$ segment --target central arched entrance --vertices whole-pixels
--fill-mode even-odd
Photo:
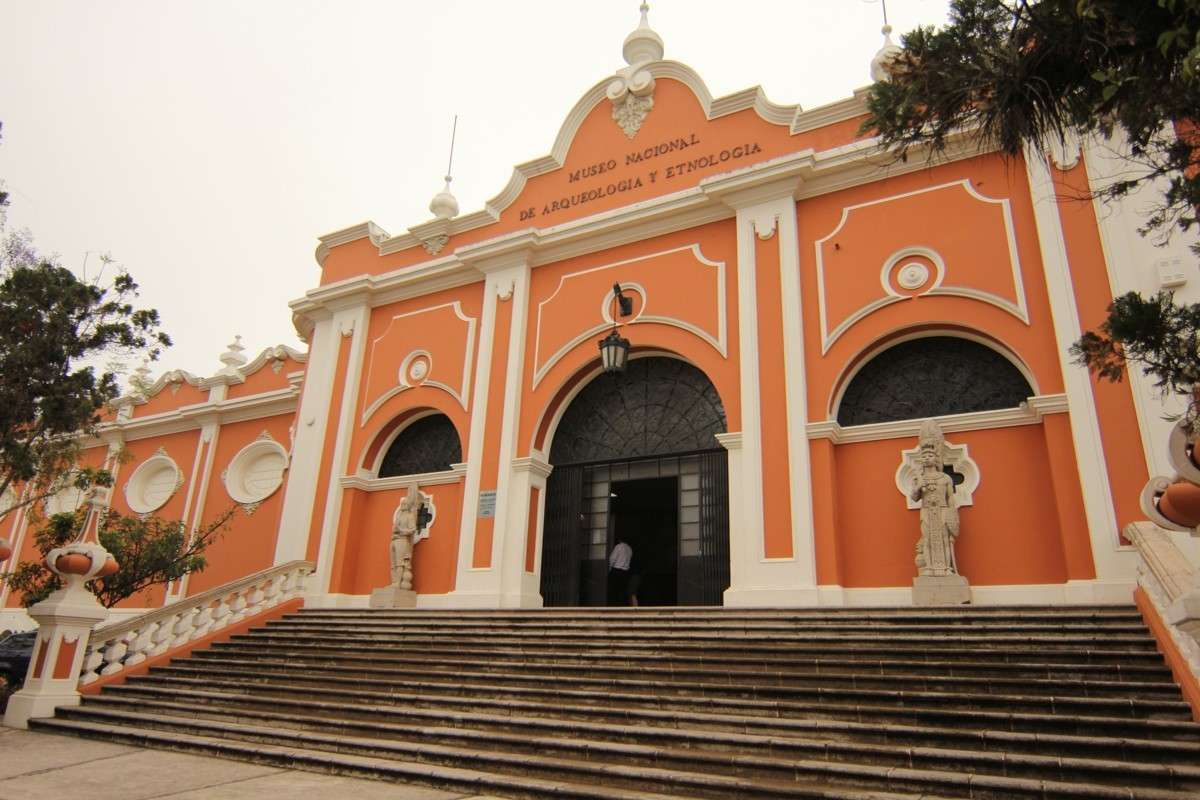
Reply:
[[[606,583],[608,556],[619,536],[633,545],[636,570],[642,575],[637,594],[641,605],[720,605],[729,581],[728,483],[726,453],[714,436],[727,430],[725,412],[715,387],[698,368],[674,358],[651,356],[632,359],[622,375],[600,375],[585,386],[564,411],[553,437],[549,459],[554,468],[548,480],[540,590],[545,606],[610,605]]]

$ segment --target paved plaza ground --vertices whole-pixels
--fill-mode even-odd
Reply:
[[[492,800],[500,799],[430,789],[416,786],[362,780],[241,762],[0,727],[0,800],[23,800],[82,797],[92,800],[255,800],[274,797],[303,798],[314,800]]]

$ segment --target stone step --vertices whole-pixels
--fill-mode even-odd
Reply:
[[[494,697],[406,691],[374,692],[352,689],[273,686],[267,684],[215,679],[191,682],[149,677],[106,689],[116,694],[154,698],[187,697],[196,702],[236,703],[259,707],[310,702],[317,698],[341,709],[335,716],[384,707],[406,706],[470,711],[506,709],[511,713],[595,720],[672,720],[679,725],[745,725],[747,720],[759,720],[759,727],[786,730],[788,720],[814,717],[882,723],[960,727],[973,730],[990,729],[1153,738],[1168,734],[1187,741],[1200,741],[1200,726],[1179,715],[1161,718],[1072,713],[1015,712],[952,707],[822,702],[791,702],[732,700],[701,702],[659,702],[655,704],[619,705],[600,692],[584,698],[574,693],[568,702],[561,692],[548,697]]]
[[[370,631],[425,630],[467,632],[490,631],[499,629],[526,632],[616,631],[628,635],[666,631],[680,633],[688,631],[773,634],[809,631],[826,635],[833,633],[949,633],[957,635],[1014,634],[1114,634],[1146,636],[1145,626],[1141,620],[1124,620],[1117,622],[1055,622],[992,620],[956,624],[938,620],[918,622],[911,620],[878,622],[869,620],[728,620],[716,618],[608,620],[603,618],[587,619],[540,620],[536,619],[508,621],[412,618],[380,619],[375,617],[331,618],[292,615],[269,623],[269,629],[300,630],[343,630],[359,632]]]
[[[678,794],[651,794],[639,791],[626,791],[603,785],[568,786],[561,782],[422,763],[275,746],[128,726],[119,726],[52,718],[30,720],[30,728],[53,733],[68,734],[139,746],[222,757],[291,769],[303,769],[361,778],[401,782],[475,794],[479,792],[503,792],[506,797],[540,800],[678,800]],[[855,800],[884,800],[880,795],[864,793],[855,796]],[[809,795],[816,800],[833,800],[841,795],[829,793]],[[887,800],[911,800],[904,795],[894,794]]]
[[[293,680],[299,684],[388,687],[413,685],[414,678],[424,683],[487,682],[497,687],[549,686],[607,691],[627,691],[686,696],[705,695],[765,698],[783,698],[839,688],[870,691],[940,693],[959,696],[1020,693],[1025,696],[1152,700],[1180,701],[1179,686],[1165,681],[1158,683],[1102,682],[965,678],[934,678],[923,676],[824,675],[820,674],[795,675],[785,680],[749,675],[738,681],[691,680],[678,673],[661,678],[625,675],[616,670],[605,676],[560,675],[550,669],[515,672],[451,669],[436,664],[426,668],[357,669],[345,666],[323,666],[291,660],[208,659],[158,668],[154,675],[202,679],[213,676]]]
[[[619,629],[578,628],[537,629],[479,626],[470,628],[432,627],[425,625],[369,626],[310,626],[297,624],[273,625],[249,635],[264,638],[293,637],[297,639],[316,637],[338,641],[399,642],[414,637],[468,641],[482,637],[505,640],[547,642],[636,642],[641,645],[669,646],[673,643],[720,642],[728,646],[743,643],[770,642],[774,644],[835,646],[843,649],[861,645],[955,646],[1002,647],[1007,646],[1095,647],[1100,644],[1109,649],[1153,649],[1156,643],[1145,629],[1135,634],[1099,632],[1061,634],[1039,633],[929,630],[919,633],[887,630],[846,632],[817,629],[757,633],[753,631],[713,629],[712,625],[680,630],[672,626],[658,631],[650,638]]]
[[[80,707],[63,712],[64,718],[119,721],[132,714],[179,715],[328,732],[335,731],[359,737],[397,738],[526,753],[552,752],[575,757],[596,758],[611,754],[614,759],[642,758],[646,764],[661,766],[670,758],[672,768],[710,770],[725,764],[732,753],[746,755],[737,764],[759,776],[777,779],[781,770],[788,770],[792,759],[864,763],[878,766],[944,770],[1045,780],[1147,786],[1185,790],[1200,790],[1200,766],[1125,758],[1075,757],[1039,752],[1024,754],[1003,751],[895,743],[713,731],[699,732],[642,725],[579,725],[549,729],[509,718],[483,715],[464,726],[461,719],[441,726],[434,720],[385,721],[332,718],[315,712],[226,710],[166,701],[135,701],[124,698],[90,698]],[[754,762],[754,757],[770,756],[770,761]]]
[[[450,610],[428,609],[402,609],[324,608],[302,609],[287,615],[291,617],[338,617],[436,619],[541,620],[554,619],[649,619],[656,618],[679,619],[809,619],[813,620],[878,619],[912,619],[916,620],[939,619],[952,623],[983,619],[1025,620],[1030,619],[1118,619],[1133,621],[1141,620],[1140,612],[1132,605],[1068,606],[1019,606],[962,606],[917,608],[913,606],[803,609],[789,608],[767,608],[745,609],[718,607],[567,607],[532,609],[458,609]]]
[[[1037,679],[1092,679],[1101,677],[1117,681],[1173,680],[1171,674],[1159,654],[1120,654],[1125,657],[1112,663],[1074,663],[1031,660],[1041,655],[1023,652],[1024,660],[927,660],[932,654],[923,652],[907,659],[839,654],[835,656],[792,654],[771,659],[734,653],[714,656],[701,651],[694,654],[668,654],[626,651],[616,655],[596,649],[558,649],[524,650],[484,647],[433,647],[407,646],[400,650],[371,650],[322,644],[292,645],[286,642],[220,642],[192,655],[199,660],[227,657],[300,659],[309,664],[416,665],[421,668],[439,666],[450,669],[473,665],[491,668],[550,669],[560,671],[618,670],[625,673],[674,674],[697,670],[727,675],[733,681],[756,675],[787,675],[803,670],[833,675],[870,673],[883,675],[895,672],[941,676],[1007,676]]]
[[[342,692],[357,696],[396,696],[402,693],[457,697],[511,699],[552,702],[557,698],[566,698],[572,702],[624,704],[650,708],[723,709],[749,714],[781,715],[804,712],[813,707],[896,707],[922,709],[949,706],[965,710],[1002,710],[1049,714],[1192,720],[1190,706],[1180,696],[1173,700],[1147,699],[907,691],[829,687],[801,687],[749,696],[732,696],[726,693],[665,693],[651,683],[619,690],[576,687],[551,681],[537,685],[465,680],[431,681],[417,674],[407,681],[309,681],[296,674],[285,672],[244,676],[210,674],[197,677],[172,676],[159,671],[152,674],[128,678],[131,684],[173,685],[184,689],[211,686],[237,686],[249,691],[278,692]]]
[[[127,714],[123,720],[139,729],[269,745],[448,766],[574,783],[601,782],[610,788],[678,793],[682,790],[695,797],[791,797],[813,785],[864,790],[887,789],[918,793],[935,792],[946,796],[971,797],[987,791],[992,797],[1039,798],[1118,796],[1146,800],[1177,800],[1195,793],[1152,787],[1112,787],[1091,783],[1071,783],[949,771],[798,759],[786,760],[763,756],[728,755],[708,760],[707,765],[723,771],[700,771],[651,764],[675,765],[681,759],[694,766],[697,759],[641,745],[628,745],[617,749],[626,757],[619,761],[611,750],[590,754],[585,746],[576,759],[542,753],[536,755],[433,743],[300,730],[186,716]],[[755,772],[786,776],[786,780],[773,779]],[[1161,777],[1172,781],[1174,774],[1169,767]]]
[[[876,636],[850,637],[787,636],[755,637],[685,635],[657,637],[651,640],[615,635],[544,636],[536,635],[515,635],[504,630],[472,636],[429,633],[362,635],[337,633],[279,632],[267,629],[231,636],[234,642],[280,642],[298,645],[328,643],[367,648],[452,645],[456,647],[486,646],[584,648],[594,651],[606,648],[616,651],[669,652],[735,652],[774,653],[786,658],[788,654],[874,653],[884,656],[898,652],[906,654],[918,652],[943,658],[964,655],[1027,656],[1032,649],[1042,658],[1061,658],[1070,661],[1100,657],[1116,661],[1135,652],[1157,657],[1154,640],[1148,637],[992,637],[981,641],[958,637]]]

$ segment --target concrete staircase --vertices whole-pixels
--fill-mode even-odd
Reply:
[[[30,722],[36,729],[514,798],[1126,798],[1196,799],[1200,794],[1200,732],[1139,616],[1132,607],[849,610],[571,609],[524,612],[453,612],[308,610],[105,690],[51,719]]]

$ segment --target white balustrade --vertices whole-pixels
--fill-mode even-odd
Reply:
[[[93,632],[82,666],[80,685],[85,686],[103,676],[115,675],[149,658],[182,646],[235,623],[270,610],[302,594],[305,579],[314,569],[312,562],[296,561],[265,570],[164,607]]]

